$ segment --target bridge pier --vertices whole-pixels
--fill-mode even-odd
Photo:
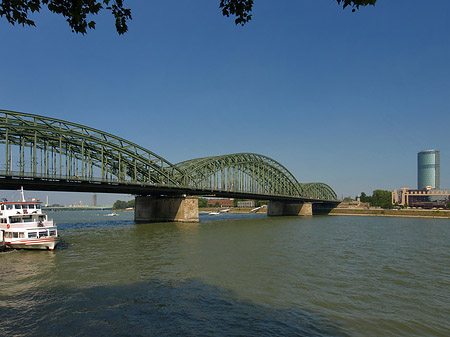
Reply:
[[[135,199],[135,221],[140,222],[199,222],[198,209],[198,197],[182,196],[137,196]]]
[[[268,216],[284,216],[282,215],[294,216],[298,215],[305,216],[313,216],[313,204],[309,202],[299,203],[292,203],[277,201],[269,201],[267,213]]]
[[[324,202],[322,203],[314,203],[313,206],[313,214],[316,215],[328,215],[332,210],[338,206],[340,202]]]

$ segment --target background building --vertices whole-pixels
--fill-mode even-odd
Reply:
[[[215,198],[211,198],[207,200],[207,206],[210,207],[233,207],[234,205],[234,199],[225,199]]]
[[[450,202],[450,190],[438,190],[431,188],[422,189],[418,190],[412,190],[407,187],[404,187],[399,190],[394,190],[392,193],[392,203],[404,206],[420,208],[428,209],[437,208],[447,208]]]
[[[440,151],[436,150],[426,150],[418,153],[418,185],[417,189],[420,190],[424,189],[429,186],[430,186],[436,189],[440,189]]]
[[[440,150],[426,150],[418,153],[418,188],[414,190],[407,187],[403,187],[392,192],[392,204],[396,204],[409,207],[430,209],[435,208],[450,208],[450,190],[440,189]]]
[[[253,200],[242,200],[237,202],[237,207],[242,208],[254,208],[255,206],[255,201]]]

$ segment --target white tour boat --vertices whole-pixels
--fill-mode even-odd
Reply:
[[[60,240],[58,236],[57,229],[52,220],[47,220],[47,215],[42,213],[41,202],[35,199],[25,200],[23,188],[21,188],[21,201],[12,202],[4,201],[0,202],[0,239],[2,237],[7,248],[24,249],[32,249],[53,250]]]
[[[6,244],[5,244],[3,231],[0,230],[0,251],[2,251],[6,248]]]

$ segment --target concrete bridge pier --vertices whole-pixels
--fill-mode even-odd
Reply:
[[[294,216],[298,215],[305,216],[313,216],[313,204],[309,202],[299,203],[292,203],[277,201],[269,201],[267,213],[268,216],[284,216],[282,215]]]
[[[332,210],[338,206],[340,202],[322,202],[320,203],[314,203],[313,206],[313,214],[316,215],[328,215]]]
[[[189,196],[137,196],[135,199],[135,221],[140,222],[199,222],[198,209],[198,198]]]

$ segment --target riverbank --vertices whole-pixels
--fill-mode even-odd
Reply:
[[[399,217],[410,217],[433,218],[450,218],[450,210],[426,210],[404,209],[389,209],[351,209],[337,208],[332,210],[329,214],[332,215],[339,215],[362,216]]]
[[[450,218],[450,210],[428,210],[406,209],[401,209],[397,210],[393,209],[390,210],[386,209],[378,209],[344,208],[335,208],[328,214],[330,215],[365,216],[393,217],[432,218]],[[46,211],[74,211],[97,210],[109,210],[113,209],[108,207],[102,208],[65,208],[57,208],[49,209]],[[233,213],[240,214],[251,213],[252,208],[232,208],[226,213]],[[224,209],[210,208],[199,208],[199,213],[207,213],[219,211]],[[262,208],[255,213],[262,214],[267,213],[267,208]],[[115,210],[115,212],[134,212],[134,210],[125,209],[127,210]]]
[[[45,212],[69,211],[93,211],[91,210],[99,211],[112,210],[112,206],[79,206],[73,207],[67,206],[43,206],[42,209]]]
[[[407,209],[379,209],[335,208],[328,214],[331,215],[364,216],[394,217],[417,218],[450,218],[450,210],[429,210]],[[231,208],[229,213],[250,213],[251,208]],[[209,208],[201,208],[198,212],[207,213],[215,211],[217,209]],[[267,209],[266,208],[258,210],[259,214],[267,213]]]

